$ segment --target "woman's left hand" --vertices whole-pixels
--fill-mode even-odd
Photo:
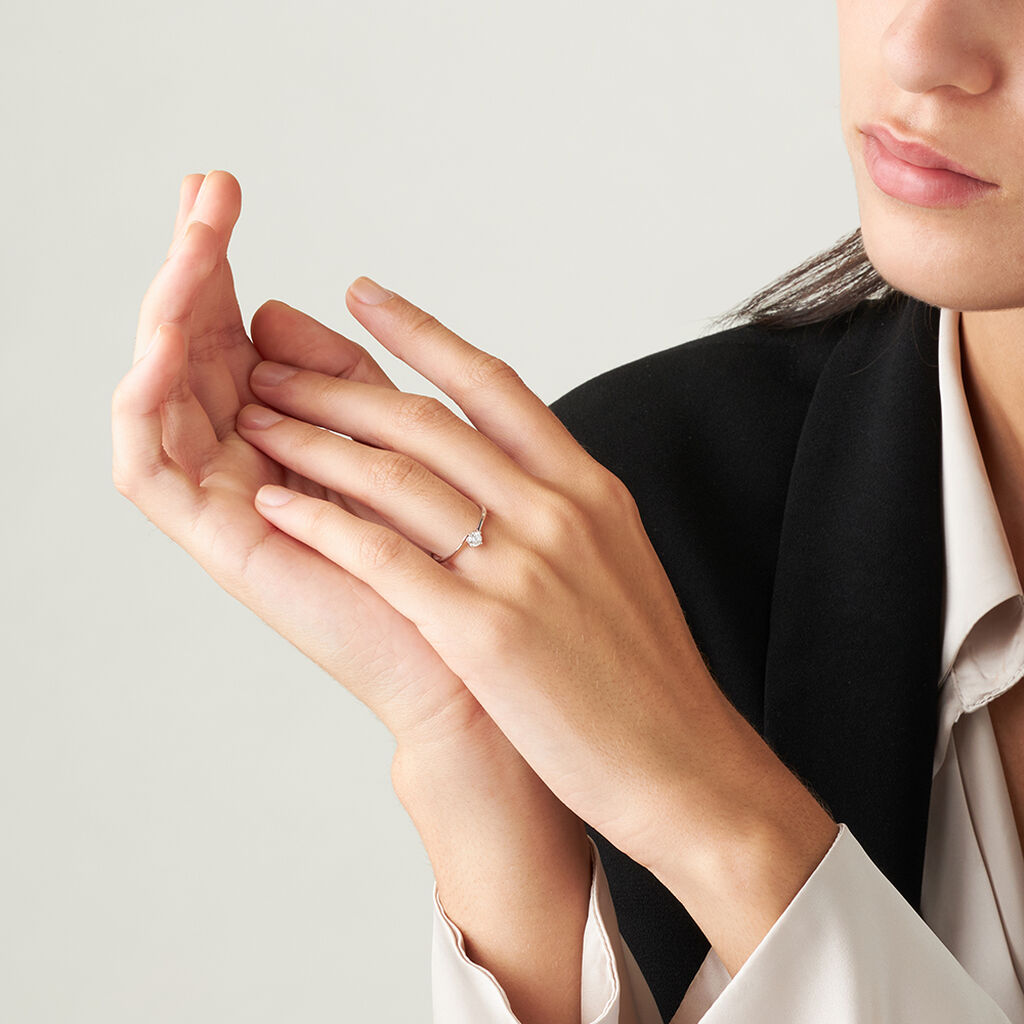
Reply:
[[[359,278],[348,292],[348,309],[381,344],[456,401],[473,427],[435,399],[299,368],[277,383],[270,383],[281,364],[260,363],[251,376],[252,391],[266,406],[285,414],[269,426],[256,427],[252,404],[238,414],[238,432],[272,459],[375,512],[367,518],[344,510],[336,504],[278,486],[263,487],[257,495],[257,509],[271,524],[320,552],[367,584],[414,624],[558,798],[622,850],[640,861],[654,859],[667,796],[703,779],[709,814],[724,796],[712,777],[725,743],[736,742],[735,713],[709,674],[626,485],[585,452],[559,420],[506,363],[469,344],[402,297],[386,292],[374,302],[374,283]],[[451,559],[440,563],[478,523],[481,505],[487,509],[480,546],[463,545]],[[691,802],[682,810],[703,813]]]

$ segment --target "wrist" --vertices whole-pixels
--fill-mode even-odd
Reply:
[[[482,729],[449,744],[407,745],[396,752],[392,775],[395,791],[420,835],[432,867],[441,909],[459,930],[465,956],[494,976],[506,995],[517,1021],[579,1021],[581,991],[580,966],[591,891],[592,861],[583,823],[556,799],[500,731]]]
[[[445,802],[445,793],[480,797],[502,785],[524,784],[536,777],[522,757],[482,709],[480,715],[458,723],[457,727],[433,730],[428,734],[421,733],[414,737],[406,736],[398,739],[391,767],[392,784],[396,794],[407,811]]]
[[[719,875],[723,868],[748,858],[748,851],[789,845],[794,849],[816,847],[828,831],[834,838],[837,826],[828,812],[779,758],[763,738],[723,695],[714,727],[705,736],[706,748],[714,755],[667,777],[661,786],[653,787],[648,820],[658,823],[656,834],[648,835],[636,853],[653,873],[684,875],[691,864],[695,885],[708,873]]]
[[[772,921],[782,912],[828,850],[838,833],[838,824],[801,783],[773,754],[774,762],[751,774],[747,787],[708,792],[696,810],[690,794],[681,794],[674,802],[667,798],[659,815],[663,825],[658,841],[645,847],[642,862],[690,911],[700,901],[716,901],[726,890],[745,891],[777,910]]]
[[[495,726],[493,734],[482,729],[478,735],[444,747],[438,745],[398,748],[392,767],[392,780],[395,792],[420,835],[447,909],[457,909],[455,893],[468,873],[489,883],[482,890],[499,899],[517,890],[537,893],[567,885],[576,886],[590,877],[590,851],[583,822],[557,799]]]
[[[511,856],[528,848],[533,854],[540,849],[565,851],[566,844],[589,853],[583,822],[555,796],[489,718],[486,722],[445,742],[397,746],[393,760],[391,774],[394,792],[416,827],[436,869],[440,860],[459,859],[472,847],[491,849],[500,844]]]
[[[656,822],[657,836],[649,832],[636,851],[625,851],[650,870],[684,904],[733,977],[784,911],[824,857],[838,835],[838,823],[794,774],[731,704],[708,748],[716,753],[697,774],[678,772],[673,780],[654,792],[647,812],[650,822]]]

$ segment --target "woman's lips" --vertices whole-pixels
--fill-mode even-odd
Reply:
[[[953,164],[934,151],[918,144],[902,146],[883,129],[868,129],[864,131],[864,159],[869,174],[879,190],[892,197],[921,207],[963,207],[973,200],[998,189],[997,185],[949,168]],[[894,154],[889,145],[901,151],[901,155]],[[919,160],[929,166],[922,166],[910,160]],[[877,130],[878,135],[869,133]]]

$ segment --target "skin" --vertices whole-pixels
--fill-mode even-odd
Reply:
[[[250,340],[241,321],[225,249],[240,212],[240,185],[228,172],[214,171],[195,200],[196,176],[183,180],[173,247],[142,301],[135,361],[112,396],[113,478],[117,487],[219,582],[367,704],[397,738],[392,780],[428,851],[445,909],[463,931],[469,955],[496,975],[523,1023],[579,1020],[579,962],[592,872],[582,824],[588,821],[625,853],[651,870],[689,910],[731,973],[738,971],[833,844],[838,826],[727,700],[711,678],[626,487],[588,455],[509,366],[462,339],[398,294],[366,302],[367,279],[356,280],[345,296],[349,310],[373,337],[457,402],[470,424],[435,400],[398,392],[365,350],[281,302],[266,303],[253,316]],[[428,552],[450,552],[479,518],[478,502],[488,508],[484,543],[440,564]],[[266,372],[283,363],[295,372],[274,385]]]
[[[1024,5],[1014,0],[918,0],[914,2],[838,0],[842,130],[853,167],[865,250],[881,275],[896,288],[933,305],[961,311],[961,358],[965,391],[980,448],[1019,575],[1024,577],[1024,454],[1024,351],[1018,343],[1024,332],[1024,66]],[[999,188],[960,208],[928,209],[898,200],[877,189],[867,172],[859,124],[881,121],[931,145]],[[1024,835],[1024,688],[1015,686],[991,703],[990,709],[1022,845]]]
[[[581,823],[590,822],[633,859],[649,867],[689,910],[732,975],[740,969],[834,842],[837,825],[724,698],[706,668],[626,489],[587,455],[508,365],[465,341],[399,294],[366,303],[363,278],[346,293],[347,309],[379,343],[449,395],[466,413],[468,425],[435,401],[399,393],[366,350],[283,302],[265,302],[245,331],[225,253],[241,207],[240,186],[228,172],[213,171],[196,201],[201,175],[183,180],[172,249],[142,301],[135,360],[112,396],[113,476],[117,488],[232,593],[368,705],[397,738],[391,778],[428,851],[445,909],[462,931],[470,957],[493,972],[523,1023],[579,1020],[579,967],[591,867]],[[1018,5],[964,0],[869,3],[839,0],[843,132],[850,152],[867,251],[886,280],[915,297],[963,311],[965,378],[1001,512],[1011,526],[1014,552],[1024,552],[1019,488],[1024,416],[1015,410],[1022,361],[1011,341],[1021,312],[1022,194],[1021,74],[1011,58],[1024,27]],[[924,138],[1002,188],[963,210],[925,210],[882,195],[865,172],[857,123],[880,120]],[[439,565],[429,552],[450,552],[478,519],[486,505],[485,543]],[[1017,714],[999,719],[1000,743],[1020,749]],[[294,368],[288,380],[268,383],[268,362]]]

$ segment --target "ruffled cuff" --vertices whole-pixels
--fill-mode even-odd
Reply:
[[[509,1003],[506,993],[492,973],[468,957],[462,933],[443,909],[436,882],[433,887],[434,917],[432,948],[432,991],[434,1020],[439,1024],[520,1024]],[[620,1018],[621,989],[616,961],[619,939],[605,879],[596,847],[589,838],[592,870],[588,914],[584,932],[581,971],[581,1024],[627,1024],[636,1018],[629,1015]],[[611,935],[604,919],[611,913]]]

